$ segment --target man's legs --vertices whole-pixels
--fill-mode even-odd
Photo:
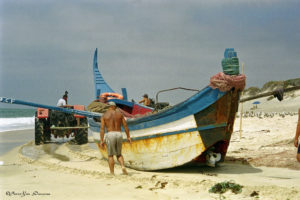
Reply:
[[[110,171],[111,174],[114,175],[114,161],[113,156],[108,156],[108,160]]]
[[[124,164],[124,159],[122,155],[118,156],[117,155],[117,159],[120,164],[122,168],[123,174],[128,175],[127,171]]]

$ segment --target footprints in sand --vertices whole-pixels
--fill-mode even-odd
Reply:
[[[161,189],[165,188],[165,187],[168,183],[169,182],[164,182],[158,181],[157,182],[154,187],[148,189],[151,190]]]

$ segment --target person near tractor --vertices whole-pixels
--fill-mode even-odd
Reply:
[[[57,106],[60,107],[65,107],[67,105],[67,101],[68,97],[67,95],[63,95],[63,97],[58,100]]]
[[[294,144],[296,148],[298,148],[297,152],[297,156],[296,157],[298,162],[300,162],[300,146],[299,142],[300,130],[300,110],[299,108],[298,115],[298,121],[296,130],[296,134],[294,140]]]
[[[68,92],[66,91],[64,95],[63,94],[62,98],[59,99],[57,103],[57,107],[72,107],[67,103],[68,101]]]
[[[147,94],[145,94],[144,93],[143,98],[140,102],[139,100],[139,103],[143,103],[145,106],[149,106],[150,104],[150,99],[149,99]]]
[[[109,108],[104,114],[101,118],[100,139],[100,144],[101,148],[104,148],[104,143],[106,143],[106,148],[108,156],[108,161],[110,172],[113,176],[114,174],[114,160],[113,156],[115,155],[122,168],[123,174],[128,175],[124,163],[124,159],[122,155],[122,143],[123,139],[121,131],[121,124],[124,128],[125,132],[126,133],[128,142],[131,144],[131,140],[128,127],[124,117],[122,113],[118,110],[115,103],[111,101],[111,102],[108,103],[110,107]],[[106,134],[104,138],[105,128],[107,133]]]

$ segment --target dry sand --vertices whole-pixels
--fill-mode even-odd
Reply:
[[[241,136],[239,131],[240,119],[237,117],[226,161],[215,168],[205,167],[183,167],[153,172],[145,172],[128,169],[129,176],[122,175],[120,166],[116,165],[116,176],[110,176],[107,161],[103,160],[98,150],[94,148],[89,144],[79,146],[66,143],[55,143],[35,146],[32,141],[17,147],[0,157],[0,180],[0,199],[49,199],[53,200],[78,199],[179,199],[241,199],[300,200],[300,164],[296,162],[296,150],[292,141],[295,133],[298,115],[281,117],[276,115],[272,118],[247,117],[242,120],[243,130]],[[242,193],[236,194],[229,191],[222,195],[209,193],[210,188],[217,183],[231,180],[243,186]]]

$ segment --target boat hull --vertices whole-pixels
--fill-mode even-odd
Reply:
[[[146,119],[139,119],[128,122],[130,133],[132,140],[132,144],[127,143],[125,132],[123,135],[124,141],[122,147],[122,154],[125,160],[125,164],[127,167],[139,170],[159,170],[183,165],[192,162],[200,162],[205,161],[205,152],[211,150],[217,153],[221,153],[223,161],[226,154],[231,135],[239,98],[239,92],[234,90],[224,93],[217,91],[219,90],[206,89],[199,94],[187,101],[181,109],[179,105],[163,113],[150,116]],[[100,124],[95,122],[93,119],[89,119],[90,127],[95,141],[98,145],[100,151],[104,158],[108,158],[106,151],[106,146],[103,150],[99,145],[100,139],[100,134],[99,132]],[[198,109],[200,101],[207,105]],[[208,96],[213,97],[207,100]],[[175,117],[177,113],[180,117]]]
[[[180,134],[164,136],[153,138],[146,139],[142,140],[136,140],[129,144],[128,142],[124,142],[122,146],[122,154],[125,158],[125,166],[135,169],[140,170],[153,170],[164,169],[178,166],[182,165],[191,161],[191,159],[196,158],[205,149],[197,131],[187,132]],[[100,151],[103,156],[107,159],[107,155],[106,148],[103,149],[98,145]]]

